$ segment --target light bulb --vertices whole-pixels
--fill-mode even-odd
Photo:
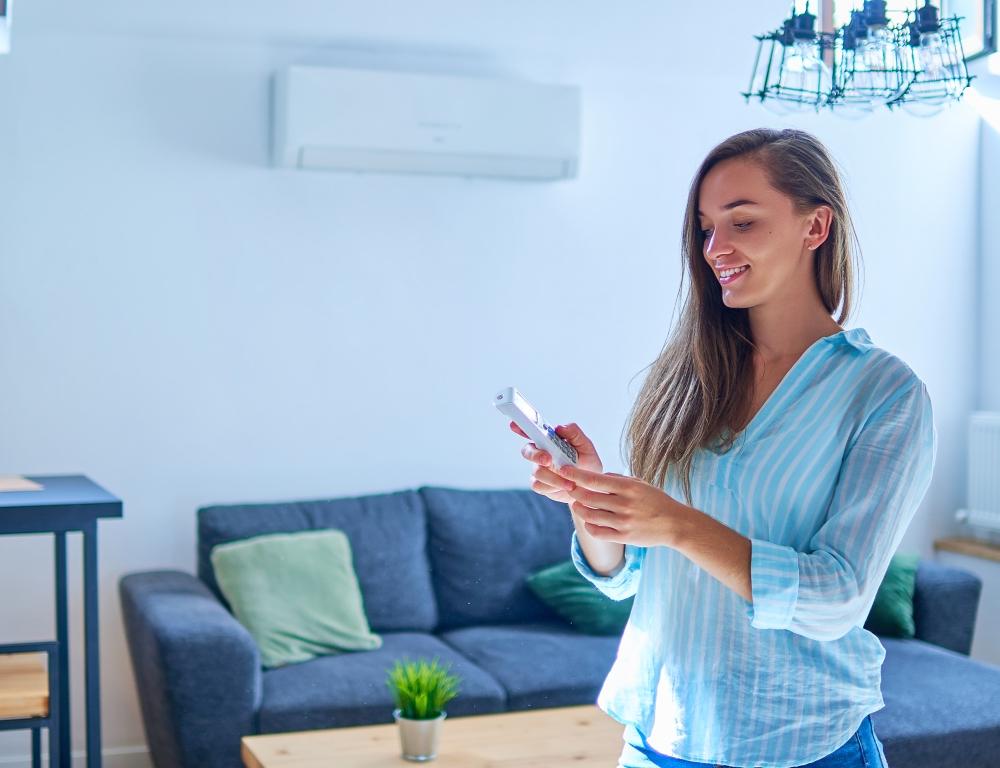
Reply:
[[[860,45],[861,48],[862,58],[866,66],[870,69],[881,69],[885,68],[885,62],[884,58],[887,52],[887,48],[883,43],[882,38],[872,35]]]
[[[873,96],[888,94],[899,88],[899,76],[898,72],[901,67],[897,48],[887,34],[883,27],[874,31],[870,37],[860,47],[860,55],[855,55],[855,71],[863,69],[867,71],[866,82]]]
[[[875,106],[874,102],[857,101],[859,102],[838,102],[831,107],[831,111],[838,117],[851,120],[859,120],[865,118],[873,113]]]
[[[854,70],[849,72],[843,86],[839,100],[832,105],[832,111],[840,117],[851,119],[860,119],[872,113],[875,107],[873,99],[873,90],[874,85],[871,72],[866,69],[862,61],[858,58],[853,61]]]
[[[798,95],[804,103],[790,103],[791,111],[798,111],[816,105],[826,98],[832,87],[832,77],[829,69],[823,61],[816,56],[814,43],[807,40],[797,40],[789,56],[785,59],[779,83],[780,89]]]
[[[903,100],[900,105],[904,111],[913,116],[918,117],[929,117],[939,113],[945,108],[945,99],[917,99],[909,101]]]
[[[852,67],[848,72],[844,86],[844,90],[855,95],[859,98],[866,98],[870,100],[879,88],[880,82],[879,73],[872,72],[861,57],[854,57],[851,63]]]
[[[795,111],[787,100],[777,98],[770,96],[765,98],[761,101],[761,105],[770,112],[779,116],[785,116]]]
[[[918,51],[918,58],[921,68],[925,74],[925,79],[935,80],[941,78],[945,75],[944,52],[941,35],[937,32],[921,33]]]

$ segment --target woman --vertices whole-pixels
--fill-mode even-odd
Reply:
[[[631,477],[604,472],[592,442],[574,423],[556,428],[580,452],[578,466],[555,470],[548,454],[529,442],[521,453],[535,465],[532,490],[569,505],[575,526],[570,552],[579,571],[611,599],[636,598],[615,659],[596,703],[626,727],[620,767],[869,768],[887,765],[869,715],[884,706],[880,688],[884,647],[863,625],[889,562],[928,487],[936,455],[937,435],[926,386],[903,361],[873,344],[865,329],[842,327],[852,305],[851,221],[838,171],[823,145],[804,131],[758,129],[732,136],[710,152],[692,183],[684,219],[685,271],[692,280],[679,324],[650,370],[626,426]]]

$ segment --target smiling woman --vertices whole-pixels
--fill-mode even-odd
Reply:
[[[670,465],[681,469],[686,499],[690,499],[690,465],[697,450],[723,432],[727,446],[760,407],[801,354],[816,339],[840,331],[852,307],[854,278],[851,216],[834,162],[816,138],[802,131],[760,129],[737,134],[715,148],[701,164],[690,187],[683,228],[683,275],[691,281],[677,332],[667,340],[636,401],[628,429],[633,475],[660,486]]]
[[[531,443],[523,455],[538,464],[532,489],[569,505],[574,519],[571,556],[580,573],[613,600],[635,597],[617,654],[596,703],[627,728],[619,768],[870,768],[887,766],[869,716],[883,707],[879,677],[886,649],[863,625],[891,560],[930,483],[938,440],[927,388],[904,361],[876,346],[863,328],[844,329],[853,298],[853,228],[835,162],[816,138],[802,131],[759,129],[732,136],[713,149],[694,175],[684,216],[683,270],[691,282],[678,325],[647,374],[626,428],[631,476],[605,473],[592,443],[577,425],[559,425],[556,432],[578,450],[581,462],[557,468]]]

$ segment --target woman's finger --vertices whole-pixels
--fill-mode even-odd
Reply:
[[[625,496],[629,496],[637,481],[633,478],[585,470],[580,467],[567,464],[557,469],[560,474],[576,483],[592,490]]]
[[[586,532],[595,538],[600,539],[606,539],[610,541],[617,541],[620,533],[614,529],[596,525],[585,520],[584,525]]]
[[[521,452],[522,456],[528,460],[543,466],[547,466],[551,464],[551,457],[548,452],[538,448],[534,443],[528,443],[522,447]]]
[[[526,438],[530,437],[512,420],[509,425],[512,431],[521,436]]]
[[[576,423],[572,423],[564,425],[558,425],[555,429],[557,434],[571,444],[574,448],[588,452],[595,452],[593,443]]]
[[[591,508],[607,510],[618,513],[628,512],[629,503],[615,494],[595,492],[577,484],[570,484],[576,487],[567,487],[567,493],[573,498]]]
[[[551,497],[556,494],[560,493],[560,489],[554,487],[540,481],[532,477],[532,481],[530,487],[532,491]]]
[[[572,512],[588,523],[608,529],[615,530],[616,519],[614,514],[603,510],[593,508],[574,500],[569,505]]]
[[[538,466],[532,475],[535,479],[557,489],[567,491],[575,486],[572,482],[565,479],[543,466]]]

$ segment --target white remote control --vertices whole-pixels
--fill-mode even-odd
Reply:
[[[578,457],[577,451],[565,440],[556,433],[555,429],[545,423],[540,414],[515,387],[508,387],[498,392],[494,399],[494,405],[503,414],[511,419],[525,432],[538,448],[546,451],[551,455],[554,466],[575,465]]]

